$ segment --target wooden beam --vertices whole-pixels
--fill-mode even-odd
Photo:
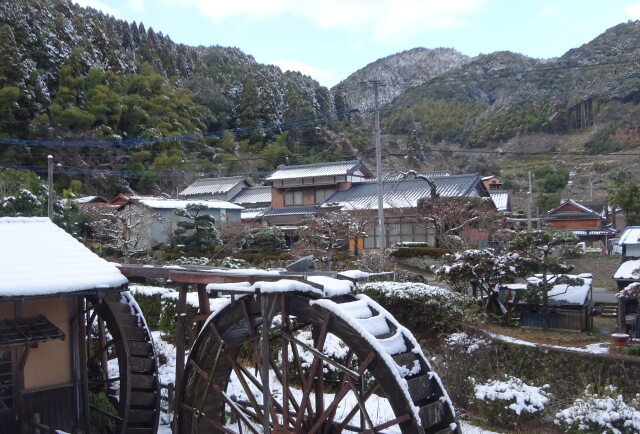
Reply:
[[[182,381],[184,373],[184,356],[186,348],[184,322],[177,319],[186,314],[186,306],[187,284],[180,284],[178,287],[178,299],[176,313],[176,357],[175,386],[176,394],[175,392],[173,431],[177,433],[178,421],[178,415],[181,407],[179,406],[181,393]]]

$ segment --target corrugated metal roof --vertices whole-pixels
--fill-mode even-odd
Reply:
[[[166,199],[150,199],[142,198],[135,201],[138,202],[153,209],[185,209],[189,205],[200,205],[204,206],[208,209],[244,209],[239,205],[227,201],[209,200],[188,200]]]
[[[420,198],[430,197],[430,186],[422,179],[406,179],[398,181],[385,181],[383,197],[384,208],[415,208]],[[349,190],[337,192],[323,203],[323,207],[337,206],[346,209],[377,209],[377,182],[364,182],[353,185]],[[440,197],[464,197],[471,196],[480,180],[477,174],[458,175],[437,177],[433,179]]]
[[[264,217],[282,216],[299,215],[311,215],[320,213],[324,213],[324,210],[316,206],[301,206],[299,207],[292,207],[276,208],[272,208],[263,214]]]
[[[494,203],[498,211],[507,211],[508,209],[509,199],[510,195],[508,191],[497,191],[489,191],[490,196]]]
[[[262,204],[260,203],[271,204],[271,187],[267,186],[256,186],[254,187],[248,187],[243,189],[231,199],[231,202],[242,205],[249,204]]]
[[[265,181],[296,178],[303,178],[327,176],[335,176],[351,174],[360,167],[364,165],[360,160],[352,160],[348,161],[308,164],[304,165],[283,166],[279,166],[278,169],[265,178]]]
[[[197,180],[180,192],[179,195],[184,196],[207,194],[223,194],[227,192],[239,183],[245,181],[244,177],[240,176],[236,177],[205,178]]]

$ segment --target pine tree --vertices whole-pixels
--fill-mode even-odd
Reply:
[[[187,253],[191,256],[201,256],[206,255],[211,252],[214,247],[220,244],[220,238],[217,230],[215,226],[215,218],[203,212],[208,209],[206,206],[198,204],[188,204],[185,209],[177,209],[176,214],[185,219],[177,224],[178,228],[174,231],[174,243],[178,245],[183,252]]]

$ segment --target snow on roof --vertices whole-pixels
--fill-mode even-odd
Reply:
[[[265,178],[265,181],[279,180],[283,179],[300,178],[347,175],[352,173],[364,164],[359,160],[352,160],[348,161],[333,162],[286,166],[279,166],[275,171]]]
[[[498,211],[508,211],[509,199],[510,195],[508,191],[500,190],[491,190],[489,192],[490,196],[494,203]]]
[[[636,244],[640,244],[640,226],[630,226],[625,229],[617,243],[617,244],[622,245]]]
[[[36,217],[5,217],[0,219],[0,263],[3,271],[0,275],[0,297],[19,296],[35,296],[119,287],[129,282],[116,267],[96,255],[66,232],[51,222],[48,218]]]
[[[613,279],[620,280],[636,280],[640,281],[640,273],[634,273],[635,270],[640,269],[640,260],[630,260],[622,263],[613,275]]]
[[[250,220],[254,220],[263,215],[269,208],[267,207],[263,207],[259,208],[246,208],[241,211],[241,220],[245,221]]]
[[[85,204],[93,202],[99,202],[106,203],[107,201],[106,199],[100,196],[96,196],[95,195],[91,196],[86,196],[80,197],[73,199],[73,202],[77,204]]]
[[[246,182],[244,177],[240,176],[234,177],[204,178],[197,180],[183,190],[178,194],[181,196],[185,196],[205,194],[222,194],[226,193],[239,183]]]
[[[579,278],[583,280],[583,284],[579,286],[571,286],[567,284],[558,284],[553,286],[551,290],[548,291],[549,301],[550,305],[568,304],[577,305],[584,305],[588,300],[592,287],[592,275],[587,273],[576,275],[566,275],[570,278]],[[540,281],[542,275],[538,275],[528,278],[527,280],[534,283]],[[553,277],[549,277],[549,281],[551,284],[555,280],[555,276]]]
[[[572,199],[568,199],[560,204],[560,205],[548,211],[547,213],[550,217],[552,215],[560,217],[564,214],[566,214],[573,218],[581,216],[584,214],[588,217],[597,218],[602,217],[599,213],[588,207]],[[562,208],[566,206],[566,205],[570,205],[578,209],[578,212],[570,210],[568,211],[562,211]]]
[[[308,215],[321,214],[325,212],[324,210],[319,207],[315,206],[293,206],[295,207],[273,208],[269,209],[264,212],[263,216],[268,217],[278,216],[301,215]]]
[[[140,198],[135,201],[138,202],[153,209],[185,209],[189,204],[198,205],[202,205],[209,209],[236,209],[243,210],[242,206],[225,201],[211,200],[189,200],[169,199],[151,198],[153,199],[145,198]]]
[[[383,200],[384,208],[417,208],[418,199],[430,197],[430,188],[427,182],[421,179],[406,179],[394,181],[384,181],[384,187]],[[336,192],[323,203],[321,207],[330,207],[337,206],[346,210],[367,209],[377,209],[378,205],[377,196],[377,183],[373,182],[354,183],[350,189]],[[480,180],[477,174],[463,174],[450,176],[434,177],[433,180],[441,197],[468,197],[475,194],[475,189]]]
[[[231,199],[231,202],[242,205],[249,204],[271,204],[271,187],[267,186],[256,186],[244,188],[237,194]]]

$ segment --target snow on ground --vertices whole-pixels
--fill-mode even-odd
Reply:
[[[490,332],[485,332],[492,338],[505,342],[532,347],[547,348],[563,350],[596,354],[604,354],[608,353],[610,344],[607,342],[603,342],[591,344],[584,347],[571,347],[555,345],[538,344],[515,338]]]
[[[485,430],[483,429],[470,424],[470,423],[461,420],[460,425],[461,423],[462,432],[465,434],[501,434],[496,432],[492,431]]]

